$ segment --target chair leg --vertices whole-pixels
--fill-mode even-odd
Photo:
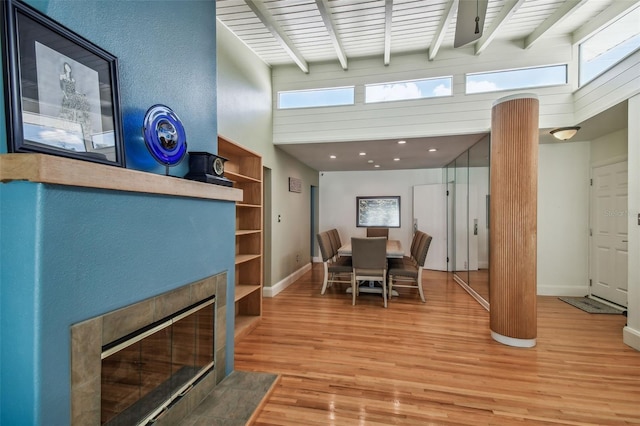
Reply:
[[[355,305],[356,303],[356,298],[358,289],[357,282],[355,278],[355,274],[353,275],[352,276],[351,284],[352,286],[352,305]]]
[[[416,279],[418,289],[420,297],[423,303],[426,303],[425,297],[423,292],[422,283],[422,268],[420,268],[418,272],[417,281]]]
[[[328,284],[328,266],[326,262],[323,262],[324,266],[324,274],[323,285],[321,291],[321,295],[324,295]]]
[[[418,288],[420,297],[423,303],[426,303],[425,297],[423,291],[421,283],[418,283]]]
[[[390,275],[388,278],[388,287],[389,285],[388,292],[388,301],[390,302],[392,298],[393,292],[392,294],[393,288],[393,276]]]
[[[383,275],[382,284],[382,291],[383,295],[384,307],[387,308],[387,290],[386,285],[387,287],[386,277],[386,273],[384,277]]]

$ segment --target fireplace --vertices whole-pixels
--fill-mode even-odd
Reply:
[[[214,365],[214,326],[215,296],[184,309],[167,318],[162,319],[122,338],[103,346],[101,376],[101,424],[111,425],[122,424],[145,424],[159,415],[174,401],[186,394],[197,380],[212,369]]]
[[[226,294],[227,276],[225,272],[72,326],[72,425],[102,424],[106,425],[155,424],[173,424],[188,414],[224,377]]]

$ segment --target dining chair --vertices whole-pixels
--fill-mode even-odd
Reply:
[[[366,236],[369,237],[384,237],[388,239],[389,232],[389,228],[368,227],[366,231]]]
[[[352,281],[352,304],[355,305],[359,290],[359,281],[380,281],[382,284],[382,295],[385,309],[387,306],[387,279],[386,238],[361,238],[351,237],[352,249],[352,264],[353,268]]]
[[[339,235],[337,234],[337,230],[332,229],[328,231],[326,231],[326,232],[331,244],[332,249],[334,253],[334,258],[338,258],[338,250],[341,246]]]
[[[323,270],[324,274],[321,294],[325,294],[327,287],[335,283],[344,284],[352,284],[352,276],[353,270],[350,257],[337,257],[337,249],[334,250],[329,236],[329,232],[325,231],[317,234],[317,239],[323,261]]]
[[[416,231],[414,238],[415,244],[412,244],[411,256],[397,259],[390,259],[389,264],[389,291],[390,299],[394,287],[398,287],[417,288],[422,302],[426,302],[422,287],[422,274],[428,251],[433,237],[421,231]]]
[[[336,228],[332,228],[334,229],[329,230],[330,236],[333,236],[334,241],[337,243],[337,247],[336,251],[342,246],[342,242],[340,237],[339,232]]]

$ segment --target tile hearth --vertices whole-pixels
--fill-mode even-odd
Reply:
[[[275,374],[256,372],[248,372],[235,370],[229,375],[184,419],[177,426],[207,426],[211,425],[226,426],[243,426],[249,423],[259,413],[259,409],[278,383],[280,377]]]

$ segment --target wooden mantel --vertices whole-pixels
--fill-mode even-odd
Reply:
[[[242,201],[243,194],[240,189],[150,173],[85,161],[43,154],[29,153],[0,154],[0,182],[27,181],[39,183],[94,188],[155,194],[228,201]]]

